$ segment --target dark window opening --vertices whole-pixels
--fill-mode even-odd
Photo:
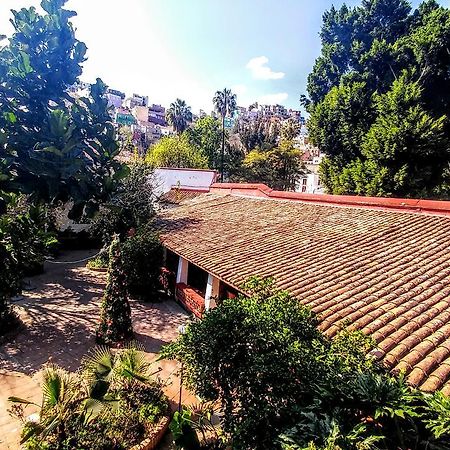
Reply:
[[[234,288],[223,282],[220,283],[219,296],[219,300],[236,298],[239,294],[239,291]]]
[[[188,285],[195,290],[204,297],[206,290],[207,283],[208,277],[208,273],[197,266],[193,265],[194,264],[189,263],[188,274]]]
[[[169,271],[174,273],[176,274],[178,270],[178,266],[179,256],[173,252],[168,249],[167,248],[166,257],[165,266]]]

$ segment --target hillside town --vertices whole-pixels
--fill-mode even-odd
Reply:
[[[327,0],[306,3],[248,0],[231,2],[134,0],[127,3],[74,0],[3,0],[0,9],[0,107],[0,450],[450,450],[450,9],[441,0],[364,0],[333,5]],[[149,58],[136,43],[149,43]]]

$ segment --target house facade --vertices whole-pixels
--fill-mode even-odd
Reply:
[[[261,184],[213,184],[207,192],[159,215],[158,224],[166,251],[166,267],[174,274],[176,299],[198,318],[224,298],[232,298],[242,291],[241,286],[249,276],[273,277],[278,287],[289,292],[318,315],[321,330],[333,337],[345,323],[372,336],[378,345],[374,355],[396,371],[405,370],[410,383],[426,391],[440,389],[450,392],[450,202],[407,199],[390,199],[306,194],[274,191]]]

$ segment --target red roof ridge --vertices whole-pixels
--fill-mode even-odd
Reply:
[[[261,183],[215,183],[211,185],[210,192],[214,193],[275,199],[308,202],[319,204],[328,204],[337,206],[358,207],[378,209],[385,209],[401,211],[417,212],[442,215],[450,215],[450,201],[406,198],[373,197],[350,195],[312,194],[305,193],[281,191],[273,190],[266,185]]]
[[[207,187],[195,187],[179,185],[172,185],[170,190],[174,190],[186,192],[198,192],[205,193],[209,192],[209,188]]]

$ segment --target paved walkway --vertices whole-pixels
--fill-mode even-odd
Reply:
[[[40,402],[39,371],[44,362],[51,361],[69,370],[75,371],[79,366],[81,359],[95,344],[95,328],[99,315],[99,304],[106,280],[105,274],[92,272],[84,267],[84,263],[72,264],[46,264],[45,273],[30,280],[33,289],[24,293],[24,299],[15,303],[20,315],[26,326],[12,341],[0,347],[0,450],[19,449],[18,438],[20,431],[20,423],[6,412],[9,406],[7,398],[12,395]],[[132,312],[136,338],[144,347],[149,359],[154,361],[161,346],[175,339],[178,333],[178,326],[186,322],[188,318],[187,314],[175,303],[171,301],[160,303],[140,303],[132,301]],[[178,368],[177,363],[170,361],[162,361],[155,364],[155,369],[161,367],[160,377],[168,382],[166,393],[173,402],[178,402],[179,381],[176,375]],[[62,254],[58,261],[72,261],[81,259],[94,253],[85,251],[73,251]],[[189,403],[196,400],[189,393],[183,392],[183,403]]]

